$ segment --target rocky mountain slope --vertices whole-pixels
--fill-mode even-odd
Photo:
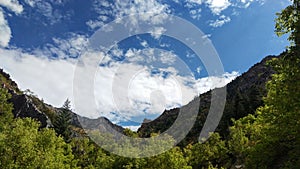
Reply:
[[[5,73],[1,68],[0,70],[0,87],[6,88],[11,95],[11,99],[9,100],[13,105],[13,112],[15,117],[25,118],[26,117],[30,117],[40,122],[41,128],[46,127],[51,127],[53,121],[57,115],[61,112],[61,108],[56,108],[50,105],[43,102],[43,100],[38,99],[35,95],[29,92],[22,92],[18,87],[16,83],[11,79],[9,74]],[[117,131],[122,132],[124,129],[121,127],[110,122],[107,118],[103,117],[96,119],[90,119],[78,116],[74,112],[70,112],[72,115],[72,128],[78,131],[82,132],[80,123],[78,119],[82,119],[87,124],[89,124],[89,126],[93,126],[93,130],[97,128],[101,131],[105,131],[109,132],[112,128]]]
[[[269,56],[265,58],[260,62],[256,64],[247,71],[228,84],[226,88],[227,91],[225,108],[223,114],[222,118],[217,129],[222,135],[222,136],[226,137],[228,131],[228,127],[231,123],[231,119],[238,119],[243,117],[251,113],[253,114],[257,108],[263,104],[262,98],[266,95],[265,84],[269,79],[270,81],[271,75],[275,72],[265,63],[276,56]],[[171,110],[167,110],[160,116],[156,119],[152,121],[147,123],[143,123],[141,127],[138,130],[139,135],[142,137],[149,137],[151,133],[161,133],[167,130],[173,123],[176,119],[180,110],[179,107]],[[208,114],[211,102],[211,91],[205,93],[200,95],[200,107],[196,122],[185,139],[180,143],[184,145],[191,143],[197,142],[199,135]],[[189,104],[183,107],[187,107],[192,106],[190,102]]]
[[[217,129],[225,138],[228,132],[228,127],[231,123],[231,119],[238,119],[247,115],[247,114],[254,113],[257,108],[263,104],[262,98],[266,95],[265,85],[266,83],[274,72],[266,63],[269,60],[276,56],[268,56],[259,63],[256,64],[247,71],[228,84],[226,88],[227,92],[225,108],[222,118]],[[15,82],[11,80],[10,76],[1,69],[0,70],[0,84],[2,88],[6,88],[12,96],[10,100],[13,104],[14,108],[13,112],[15,117],[30,117],[35,119],[41,123],[41,127],[51,127],[54,119],[61,110],[45,103],[32,94],[29,94],[20,90]],[[211,102],[211,91],[202,94],[188,104],[182,107],[181,111],[187,111],[193,109],[194,102],[200,99],[200,106],[198,115],[195,123],[185,139],[181,143],[182,145],[197,142],[201,130],[207,117]],[[145,123],[137,130],[140,137],[149,137],[151,133],[161,133],[167,130],[175,121],[181,108],[176,108],[171,110],[167,110],[155,120]],[[102,117],[97,119],[91,119],[79,117],[85,124],[93,129],[97,129],[109,132],[113,129],[117,131],[124,132],[123,128],[110,122],[107,118]],[[79,133],[82,132],[81,125],[76,114],[72,112],[72,125]]]

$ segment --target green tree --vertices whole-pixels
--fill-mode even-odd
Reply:
[[[8,124],[10,127],[0,133],[0,164],[1,168],[75,168],[76,164],[73,157],[70,145],[66,144],[62,138],[56,136],[54,130],[50,129],[43,129],[39,132],[39,123],[29,118],[23,119],[15,119],[12,124]]]
[[[2,88],[0,88],[0,132],[1,132],[6,129],[5,128],[6,125],[4,124],[10,124],[13,119],[13,115],[12,111],[13,109],[13,105],[10,103],[8,103],[8,99],[12,98],[11,97],[11,96],[6,89]]]
[[[230,127],[230,132],[229,139],[227,140],[227,144],[229,151],[230,156],[231,154],[232,165],[244,165],[246,161],[250,151],[253,146],[257,143],[261,136],[262,125],[260,125],[260,121],[254,116],[256,115],[249,114],[249,115],[245,117],[238,120],[233,120],[233,126]]]
[[[62,136],[67,143],[69,143],[71,140],[71,135],[72,133],[70,127],[72,118],[71,109],[70,111],[71,106],[70,105],[70,101],[67,99],[64,103],[62,108],[58,115],[56,117],[53,123],[53,126],[57,134]]]
[[[189,162],[192,167],[193,165],[193,168],[208,168],[213,166],[217,166],[222,167],[220,166],[225,166],[228,161],[229,156],[228,158],[227,152],[228,154],[228,149],[226,146],[226,142],[222,140],[219,134],[217,133],[212,133],[209,138],[208,140],[203,143],[198,143],[192,146],[192,153],[190,162]]]
[[[152,157],[146,158],[146,162],[144,166],[141,168],[154,169],[158,169],[156,168],[165,169],[190,169],[193,167],[189,166],[188,167],[188,162],[183,153],[179,147],[174,147],[166,152],[156,156]]]
[[[275,32],[276,32],[278,36],[281,36],[285,34],[289,34],[288,41],[289,39],[292,43],[292,48],[294,45],[294,49],[297,49],[299,52],[300,40],[300,1],[298,0],[292,0],[293,3],[287,7],[279,13],[277,13],[276,26]]]
[[[138,133],[129,129],[130,128],[125,128],[123,132],[124,134],[125,135],[129,137],[138,138]]]
[[[257,111],[259,121],[261,122],[257,124],[263,126],[259,141],[251,150],[249,155],[247,164],[248,168],[298,168],[300,165],[300,112],[300,53],[300,0],[294,0],[292,4],[279,13],[276,22],[276,32],[278,35],[289,34],[289,39],[292,43],[288,51],[283,54],[283,57],[275,59],[270,63],[277,73],[273,76],[271,81],[267,85],[268,92],[267,96],[264,100],[265,105]]]
[[[108,169],[112,168],[114,161],[113,157],[108,155],[100,148],[87,138],[83,138],[79,137],[77,138],[73,138],[71,143],[74,156],[77,161],[77,165],[82,168],[91,168],[89,169],[95,168]]]

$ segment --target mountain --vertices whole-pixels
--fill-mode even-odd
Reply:
[[[228,133],[228,128],[231,124],[231,119],[239,119],[251,113],[252,115],[258,107],[263,105],[262,98],[266,95],[265,84],[269,80],[274,72],[266,63],[269,60],[277,56],[268,56],[259,63],[256,64],[247,71],[228,84],[226,88],[227,91],[225,109],[221,120],[217,129],[223,137],[226,137]],[[45,103],[29,91],[23,92],[19,89],[17,85],[10,77],[7,73],[0,69],[0,81],[1,87],[6,88],[12,96],[10,100],[14,108],[13,112],[15,117],[30,117],[40,122],[42,127],[51,127],[53,121],[57,115],[61,112],[61,108],[57,108]],[[166,110],[156,119],[152,121],[146,120],[138,130],[139,137],[150,137],[150,133],[162,133],[168,129],[175,122],[180,110],[184,113],[194,109],[197,102],[200,100],[200,106],[196,121],[192,128],[185,139],[179,144],[184,145],[197,142],[201,130],[207,117],[211,102],[211,97],[212,91],[209,91],[196,98],[188,104],[180,108],[175,108],[170,110]],[[112,132],[113,129],[119,132],[124,132],[123,128],[110,122],[107,118],[103,117],[96,119],[90,119],[78,116],[72,111],[72,125],[77,134],[84,133],[80,124],[84,124],[85,128],[96,129],[106,132]]]
[[[11,95],[11,99],[9,100],[13,105],[13,111],[14,117],[24,118],[26,117],[30,117],[40,122],[40,128],[48,127],[52,127],[52,123],[56,116],[61,112],[61,108],[56,108],[50,105],[45,103],[36,96],[31,92],[27,89],[24,93],[19,89],[17,85],[10,77],[10,75],[4,72],[3,69],[0,69],[0,87],[6,88]],[[111,132],[113,129],[119,132],[123,132],[124,129],[120,126],[114,124],[104,117],[102,117],[95,119],[90,119],[82,117],[78,115],[73,112],[69,112],[73,115],[71,121],[72,129],[78,132],[73,133],[84,134],[84,131],[82,131],[82,127],[80,122],[84,122],[85,127],[90,127],[94,129],[97,129],[104,132]]]
[[[227,91],[225,108],[220,122],[216,130],[220,132],[223,137],[226,137],[228,133],[228,127],[232,124],[231,119],[238,119],[243,117],[249,114],[253,114],[257,108],[263,105],[263,101],[262,100],[266,93],[265,85],[267,81],[269,81],[271,77],[274,72],[266,63],[273,58],[277,56],[268,56],[261,61],[261,62],[254,65],[249,70],[238,77],[227,85],[226,89]],[[165,110],[159,117],[152,121],[142,124],[138,131],[139,136],[144,137],[149,137],[151,133],[162,133],[168,129],[173,123],[176,119],[179,113],[180,108],[177,108],[169,110]],[[207,117],[211,102],[211,98],[212,90],[199,96],[200,101],[200,105],[199,112],[194,125],[190,131],[187,136],[180,144],[184,145],[197,142],[201,130]],[[193,102],[190,103],[182,107],[183,114],[184,113],[184,109],[193,106]]]

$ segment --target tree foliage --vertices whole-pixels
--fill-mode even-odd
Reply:
[[[61,110],[54,120],[53,125],[54,128],[57,134],[63,137],[66,142],[70,142],[71,140],[71,128],[70,130],[71,121],[72,117],[70,107],[71,109],[70,103],[71,102],[67,99],[64,103],[61,109]]]
[[[298,0],[293,0],[291,5],[290,5],[283,10],[279,13],[277,13],[277,17],[276,22],[275,31],[279,37],[285,34],[289,34],[288,41],[289,39],[292,43],[292,46],[296,46],[299,47],[300,45],[300,38],[299,40],[300,34],[300,1]]]
[[[50,129],[45,129],[39,130],[39,123],[30,118],[20,119],[13,119],[12,112],[12,105],[8,101],[9,95],[6,90],[0,88],[0,100],[1,104],[0,109],[1,114],[0,115],[0,164],[1,168],[74,168],[76,165],[73,160],[73,155],[71,151],[71,146],[65,143],[62,138],[56,136],[54,130]]]
[[[276,31],[277,35],[289,34],[289,39],[292,43],[291,47],[279,58],[273,60],[269,63],[277,73],[273,76],[271,81],[266,86],[268,93],[264,100],[264,105],[258,109],[254,115],[250,114],[238,120],[233,120],[227,137],[222,138],[219,133],[211,133],[210,138],[203,143],[190,144],[183,148],[175,147],[159,155],[146,158],[128,158],[115,155],[104,150],[86,137],[71,137],[70,125],[72,118],[70,111],[70,101],[66,100],[60,112],[53,122],[54,130],[49,128],[39,129],[39,123],[29,118],[22,119],[18,118],[14,119],[12,112],[13,106],[8,101],[11,97],[6,89],[0,88],[0,168],[86,168],[90,169],[97,168],[122,168],[126,169],[133,168],[160,169],[219,168],[284,168],[298,169],[300,165],[300,59],[300,0],[294,0],[292,4],[278,14],[276,22]],[[112,147],[119,147],[118,151],[122,151],[129,154],[136,153],[144,154],[153,152],[154,147],[145,147],[144,152],[140,152],[139,148],[132,146],[132,143],[124,144],[122,148],[114,145],[109,136],[100,135],[98,140],[105,145]],[[233,106],[239,111],[231,112],[235,114],[246,114],[250,111],[255,111],[253,107],[248,106],[239,100],[246,100],[237,92]],[[257,100],[256,105],[260,104],[256,98],[258,91],[254,88],[250,91],[249,100]],[[127,129],[123,132],[130,137],[139,137],[136,132]],[[166,142],[171,142],[172,138],[157,143],[156,148],[163,149]],[[152,133],[150,140],[155,141],[155,134]]]

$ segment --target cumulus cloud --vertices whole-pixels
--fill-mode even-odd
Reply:
[[[227,16],[223,15],[222,15],[219,17],[220,18],[214,21],[211,21],[209,25],[213,27],[220,27],[227,23],[231,21],[231,18]]]
[[[138,26],[139,21],[145,21],[150,23],[154,25],[162,22],[175,10],[169,5],[157,0],[141,1],[143,0],[118,0],[114,2],[106,0],[102,1],[94,1],[94,10],[98,14],[98,18],[94,20],[90,20],[85,23],[92,29],[96,29],[101,27],[115,19],[121,18],[125,16],[129,16],[129,18],[126,22],[130,23],[130,27]],[[213,25],[216,27],[219,27],[226,23],[230,22],[230,18],[226,15],[226,19],[218,16],[224,16],[223,11],[231,8],[234,14],[234,10],[242,8],[248,8],[251,4],[256,2],[264,5],[265,0],[191,0],[179,1],[175,0],[175,2],[187,8],[191,17],[198,20],[201,18],[201,12],[203,11],[203,7],[207,7],[215,17],[218,17],[218,18]],[[152,31],[158,31],[158,29]]]
[[[219,77],[206,77],[196,80],[195,86],[198,92],[200,93],[204,93],[212,89],[222,87],[226,84],[227,84],[233,80],[238,76],[239,76],[239,73],[235,71],[234,71],[230,73],[226,72],[223,76]]]
[[[231,5],[230,1],[226,0],[186,0],[186,7],[193,8],[200,8],[200,5],[204,4],[211,10],[213,14],[219,15],[222,11],[226,9]],[[194,10],[192,13],[193,16],[195,16],[197,11]],[[201,9],[200,11],[197,12],[201,12]]]
[[[23,6],[19,4],[20,3],[16,0],[0,0],[0,43],[0,47],[7,47],[9,44],[10,40],[12,36],[12,33],[7,21],[5,17],[5,15],[3,10],[1,7],[4,7],[13,12],[16,14],[20,14],[23,10]]]
[[[25,3],[36,10],[36,13],[31,13],[31,17],[37,17],[43,16],[43,24],[48,25],[48,24],[52,25],[57,23],[63,20],[63,19],[66,20],[70,18],[72,14],[73,10],[63,11],[57,8],[54,8],[53,5],[61,6],[65,4],[66,1],[64,0],[25,0]]]
[[[17,14],[20,14],[23,10],[23,6],[19,4],[18,0],[0,0],[0,6],[6,7],[8,9],[13,12]]]
[[[101,27],[110,21],[108,20],[107,16],[111,16],[114,19],[119,19],[125,17],[123,16],[128,16],[128,20],[124,21],[123,20],[124,24],[129,24],[132,29],[136,29],[133,27],[137,26],[140,21],[148,22],[155,25],[163,22],[168,16],[167,16],[170,12],[168,4],[163,4],[155,0],[149,0],[145,1],[141,0],[118,0],[113,3],[109,1],[105,1],[95,2],[94,6],[94,10],[98,13],[99,17],[95,20],[90,20],[85,23],[92,29],[95,29]],[[157,33],[153,35],[158,35]]]
[[[189,11],[190,15],[193,19],[195,19],[199,20],[201,17],[201,13],[202,9],[200,8],[198,9],[192,9]]]
[[[228,8],[231,4],[228,0],[207,0],[206,2],[209,7],[214,14],[218,15],[224,10]]]
[[[160,35],[164,35],[162,34],[167,30],[163,27],[153,27],[150,33],[155,39],[158,39],[162,36]]]
[[[160,61],[164,64],[173,64],[176,60],[177,57],[179,57],[175,55],[172,51],[167,51],[169,52],[161,52],[160,55]]]
[[[29,6],[33,7],[37,7],[35,6],[39,5],[37,4],[42,2],[46,0],[25,0],[25,4],[26,2]],[[69,0],[49,0],[47,1],[53,4],[60,5],[61,5],[65,3],[65,2]]]
[[[68,39],[54,38],[53,39],[54,44],[48,44],[41,50],[35,50],[36,55],[37,54],[41,54],[49,56],[47,57],[52,57],[54,56],[60,58],[75,58],[79,56],[83,50],[87,47],[88,43],[88,39],[85,35],[71,34]]]
[[[232,16],[233,15],[237,13],[236,9],[244,8],[248,8],[251,4],[256,2],[262,5],[265,3],[265,0],[185,0],[185,4],[184,6],[189,9],[190,16],[194,19],[200,19],[203,6],[204,5],[209,8],[212,13],[213,14],[217,17],[219,18],[214,21],[210,22],[210,26],[216,27],[220,27],[227,23],[231,21],[229,16],[225,16],[221,13],[225,10],[231,8],[232,12]]]
[[[11,30],[8,24],[6,19],[5,18],[4,14],[1,8],[0,9],[0,47],[7,47],[10,41],[11,37]]]
[[[29,89],[42,98],[47,102],[59,107],[61,106],[66,98],[70,98],[72,95],[72,84],[73,76],[72,76],[75,66],[74,61],[72,64],[71,60],[52,60],[42,56],[35,56],[30,54],[24,53],[18,50],[10,50],[0,49],[1,67],[10,74],[13,80],[17,81],[18,85],[22,90]]]
[[[257,2],[262,5],[264,4],[266,0],[236,0],[232,5],[236,7],[243,8],[248,8],[253,2]]]
[[[94,80],[94,91],[98,112],[76,112],[82,115],[95,118],[101,116],[105,116],[114,122],[119,122],[125,119],[130,120],[141,121],[145,118],[158,116],[164,110],[186,104],[197,95],[213,88],[223,86],[237,76],[237,72],[228,73],[220,77],[208,77],[200,79],[194,79],[193,76],[179,74],[182,72],[169,65],[155,69],[152,64],[150,66],[139,64],[139,60],[128,62],[114,62],[108,65],[98,66],[98,61],[105,56],[100,53],[95,53],[96,61],[91,57],[86,58],[85,66],[97,66],[97,73],[93,76]],[[74,104],[73,93],[74,71],[76,67],[77,60],[73,59],[50,59],[44,55],[37,56],[17,50],[10,50],[0,49],[0,53],[1,61],[0,66],[4,68],[20,86],[22,90],[29,88],[48,103],[52,104],[55,106],[61,106],[63,102],[66,98],[70,98]],[[133,53],[140,51],[131,49]],[[85,100],[90,98],[79,98]],[[160,57],[162,53],[156,55]],[[174,54],[169,53],[170,56]],[[85,83],[84,81],[79,83]]]

